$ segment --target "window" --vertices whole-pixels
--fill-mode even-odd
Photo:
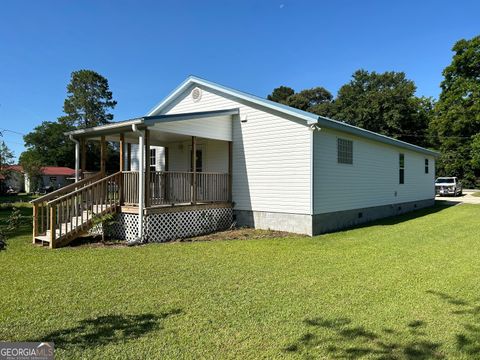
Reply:
[[[353,164],[353,141],[339,138],[337,140],[337,159],[338,163],[343,164]]]
[[[405,161],[404,154],[399,154],[399,184],[404,184],[404,179],[405,173],[404,175],[405,167]]]
[[[150,149],[150,171],[156,171],[156,149]]]
[[[429,172],[429,160],[427,159],[425,159],[425,174],[428,174]]]

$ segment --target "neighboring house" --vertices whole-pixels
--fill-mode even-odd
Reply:
[[[24,171],[22,165],[12,165],[8,167],[9,172],[4,181],[7,189],[10,187],[18,192],[25,192],[30,193],[46,187],[51,187],[54,189],[58,189],[74,181],[75,170],[70,168],[64,167],[46,166],[41,169],[41,174],[36,181],[30,178]]]
[[[53,189],[57,189],[61,188],[66,185],[74,182],[75,170],[67,167],[46,166],[41,168],[41,174],[38,182],[36,188],[33,188],[33,182],[25,173],[25,192],[34,192],[40,189],[47,187],[52,187]]]
[[[76,188],[83,187],[85,191],[105,181],[111,193],[97,204],[87,203],[83,206],[98,214],[108,211],[119,212],[117,236],[132,240],[160,241],[189,236],[225,228],[234,220],[237,225],[314,235],[428,206],[434,205],[434,180],[436,152],[355,127],[347,124],[273,102],[196,77],[190,77],[145,116],[130,120],[67,133],[76,143],[78,155],[82,141],[119,141],[122,154],[120,172],[103,180],[97,178],[77,183]],[[56,232],[39,231],[41,241],[63,244],[88,226],[88,220],[79,227],[73,227],[69,221],[51,225]],[[79,172],[80,160],[77,156],[76,163]],[[112,198],[116,200],[111,204],[105,203]]]

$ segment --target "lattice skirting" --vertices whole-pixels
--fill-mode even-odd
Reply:
[[[204,208],[206,209],[189,210],[177,212],[171,212],[151,214],[146,215],[144,219],[145,225],[145,239],[149,242],[162,242],[201,235],[227,229],[232,225],[233,213],[232,208]],[[138,214],[119,213],[117,217],[116,223],[111,230],[113,237],[118,239],[135,240],[138,235]]]

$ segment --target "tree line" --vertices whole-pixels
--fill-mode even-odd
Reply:
[[[430,97],[419,97],[415,95],[416,86],[413,80],[407,79],[405,73],[392,71],[383,73],[371,72],[362,69],[355,72],[349,82],[341,86],[336,96],[322,86],[302,90],[298,92],[287,86],[278,86],[266,97],[270,100],[340,121],[417,145],[439,150],[441,155],[437,163],[437,175],[456,176],[462,178],[467,186],[473,186],[480,175],[480,35],[468,40],[462,39],[453,46],[454,53],[451,64],[444,69],[440,95],[437,101]]]

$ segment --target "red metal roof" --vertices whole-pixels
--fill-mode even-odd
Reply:
[[[75,174],[75,170],[67,167],[46,166],[41,169],[43,175],[52,176],[74,176]],[[6,169],[14,171],[23,172],[23,167],[20,165],[11,165],[7,167],[4,168]]]
[[[48,167],[43,167],[42,170],[43,175],[47,175],[66,176],[74,176],[75,174],[75,170],[67,167],[62,167],[46,166]]]

